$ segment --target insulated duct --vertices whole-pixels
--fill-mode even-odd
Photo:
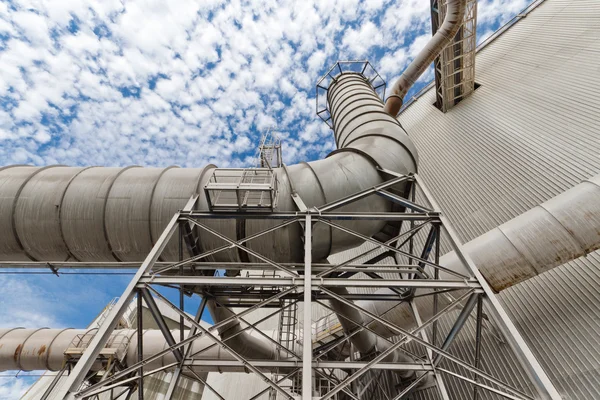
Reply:
[[[62,369],[65,359],[65,353],[77,356],[77,350],[84,347],[94,336],[96,329],[33,329],[15,328],[13,329],[0,329],[0,371],[13,370],[39,370],[58,371]],[[194,366],[193,370],[198,373],[209,372],[247,372],[246,367],[236,365],[236,359],[219,346],[210,346],[215,343],[208,337],[204,336],[192,342],[191,354],[195,360],[208,360],[229,361],[234,365],[212,366],[208,363]],[[130,329],[114,330],[105,346],[104,354],[114,354],[123,361],[125,366],[131,366],[137,363],[137,331]],[[143,333],[144,337],[143,356],[146,360],[169,347],[162,333],[158,330],[148,330]],[[173,353],[169,352],[143,366],[148,371],[167,366],[177,361]],[[103,366],[100,362],[96,362],[91,369],[96,371],[101,370]],[[174,338],[179,338],[179,330],[171,331]],[[166,370],[174,370],[174,365]]]
[[[403,100],[409,90],[423,73],[432,63],[442,50],[452,42],[462,23],[464,16],[466,0],[447,0],[445,4],[446,6],[446,14],[443,22],[432,38],[413,60],[391,88],[391,93],[386,100],[385,109],[390,115],[395,116],[398,114],[403,104]]]
[[[208,211],[208,202],[202,190],[216,167],[209,165],[203,168],[120,168],[51,166],[47,167],[9,166],[0,170],[0,223],[5,229],[0,230],[0,261],[143,261],[175,212],[181,209],[193,194],[200,193],[197,209]],[[339,149],[322,160],[274,169],[279,188],[276,211],[297,211],[291,196],[292,186],[307,207],[320,206],[384,182],[375,167],[379,166],[403,174],[415,172],[417,163],[416,149],[398,122],[383,111],[383,105],[364,76],[357,74],[344,74],[331,86],[328,95],[336,128],[335,134]],[[301,262],[303,258],[301,225],[293,224],[247,243],[248,247],[278,262]],[[362,244],[356,237],[320,224],[316,226],[313,235],[313,259],[322,260],[331,254]],[[231,219],[210,219],[201,222],[232,239],[236,240],[276,225],[274,221],[250,219],[241,224]],[[360,200],[341,208],[340,212],[384,212],[391,210],[391,204],[381,197]],[[380,221],[343,221],[344,226],[371,237],[381,230],[384,223]],[[227,242],[201,230],[198,234],[200,250],[205,251],[221,246]],[[211,261],[242,261],[236,249],[214,254]],[[165,261],[175,261],[178,255],[177,244],[174,238],[166,248],[161,258]]]
[[[463,249],[471,258],[491,287],[498,292],[587,254],[600,248],[600,175],[596,175],[553,198],[543,203],[465,244]],[[414,327],[414,318],[407,303],[389,302],[358,301],[358,305],[388,321],[407,329]],[[440,265],[457,272],[467,273],[456,254],[452,252],[441,257]],[[431,295],[415,299],[424,320],[431,317],[432,303]],[[365,316],[365,323],[369,323],[370,328],[385,337],[395,336],[396,332]],[[439,295],[439,306],[443,307],[449,303],[449,297]],[[439,279],[456,279],[441,270]],[[380,289],[377,293],[389,295],[393,293],[388,289]]]

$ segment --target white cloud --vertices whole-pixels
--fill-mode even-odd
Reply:
[[[494,24],[498,22],[502,24],[506,23],[511,18],[526,7],[532,0],[478,0],[477,19],[480,26]]]
[[[397,76],[409,60],[418,52],[429,36],[429,2],[420,0],[337,0],[329,2],[285,0],[277,3],[270,0],[229,2],[184,0],[173,2],[154,0],[134,0],[123,3],[118,0],[38,0],[31,2],[24,0],[0,4],[0,156],[5,164],[16,163],[88,165],[123,165],[130,164],[199,166],[209,161],[221,165],[242,165],[264,129],[271,126],[289,137],[285,162],[321,157],[332,144],[325,124],[319,129],[314,107],[314,86],[316,81],[337,59],[366,58],[386,77]],[[510,17],[528,0],[481,0],[478,20],[486,24]],[[241,135],[245,138],[242,146],[234,138]],[[170,143],[162,148],[156,143]]]
[[[0,377],[0,400],[12,400],[21,398],[25,393],[33,381],[32,378],[12,378]],[[7,375],[7,371],[2,374]]]
[[[30,284],[26,281],[15,276],[0,275],[0,286],[4,289],[0,300],[0,327],[6,328],[11,327],[23,327],[27,328],[48,327],[59,327],[61,326],[55,314],[47,304],[50,298],[45,296],[48,291]]]
[[[380,28],[375,25],[372,21],[367,21],[361,25],[359,29],[356,30],[352,29],[349,30],[343,40],[343,46],[347,48],[351,56],[359,57],[359,59],[364,57],[372,47],[381,45],[383,40],[383,35]]]

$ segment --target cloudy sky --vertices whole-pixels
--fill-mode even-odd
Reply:
[[[430,36],[429,0],[234,1],[227,3],[211,0],[191,1],[35,0],[0,2],[0,165],[25,164],[188,166],[199,167],[211,161],[221,167],[247,165],[255,153],[255,145],[261,134],[272,128],[284,139],[284,158],[287,163],[322,157],[334,148],[330,131],[315,115],[315,82],[338,59],[368,59],[388,82],[393,81]],[[0,295],[0,326],[86,326],[110,298],[119,295],[127,277],[69,277],[0,275],[0,287],[9,288]],[[478,33],[480,41],[523,9],[531,0],[479,0]],[[0,398],[12,398],[25,387],[20,380],[0,378]],[[112,285],[109,291],[98,289],[109,278]],[[416,90],[432,78],[430,73],[418,83]]]

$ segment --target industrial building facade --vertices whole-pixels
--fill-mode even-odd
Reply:
[[[435,96],[433,86],[425,90],[400,114],[399,119],[419,150],[421,175],[460,235],[462,241],[467,242],[534,207],[600,172],[600,2],[593,0],[546,0],[533,3],[530,11],[517,17],[517,22],[482,46],[476,57],[476,82],[481,85],[473,94],[444,114],[434,106]],[[501,292],[499,296],[564,399],[592,399],[600,397],[600,253],[597,251]],[[489,360],[485,367],[517,380],[511,370],[514,364],[502,354],[502,346],[496,346],[496,360]],[[465,393],[455,392],[456,398],[468,398]]]

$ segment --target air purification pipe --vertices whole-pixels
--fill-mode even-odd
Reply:
[[[465,244],[462,249],[469,255],[492,288],[498,292],[550,270],[565,263],[588,254],[600,248],[600,175],[596,175],[566,191]],[[414,319],[407,303],[359,301],[358,305],[388,321],[407,329],[414,327]],[[440,264],[445,267],[456,272],[467,273],[456,254],[452,252],[441,257]],[[431,317],[432,304],[431,295],[414,299],[424,320]],[[371,318],[365,317],[370,328],[386,338],[397,334]],[[448,297],[439,295],[440,308],[449,303]],[[440,279],[456,279],[443,271],[440,274]],[[393,294],[389,289],[382,289],[377,292],[383,294]],[[423,289],[417,292],[423,294]]]
[[[64,366],[65,354],[74,356],[91,341],[97,329],[33,329],[15,328],[13,329],[0,329],[0,371],[13,370],[39,370],[58,371]],[[220,366],[212,365],[209,362],[193,366],[193,370],[198,373],[205,372],[249,372],[243,365],[238,365],[237,360],[219,346],[211,346],[215,343],[208,337],[204,336],[192,342],[191,354],[194,360],[201,361],[213,360],[231,362]],[[137,363],[137,331],[129,329],[114,330],[105,346],[106,350],[111,349],[116,356],[121,359],[126,366],[131,366]],[[143,357],[146,360],[169,347],[162,333],[158,330],[148,330],[143,333],[144,338]],[[172,352],[167,352],[162,356],[147,362],[144,366],[145,370],[149,371],[171,365],[177,361]],[[92,366],[92,370],[98,371],[102,369],[102,364],[98,362]],[[174,338],[179,338],[179,330],[172,332]],[[166,370],[174,370],[175,365]],[[268,368],[260,368],[270,373]]]
[[[466,4],[466,0],[448,0],[446,3],[446,14],[442,24],[432,38],[413,60],[391,88],[391,93],[386,100],[385,109],[390,115],[395,116],[398,114],[403,104],[403,100],[409,90],[423,73],[432,63],[445,47],[451,43],[459,29],[463,21]]]

